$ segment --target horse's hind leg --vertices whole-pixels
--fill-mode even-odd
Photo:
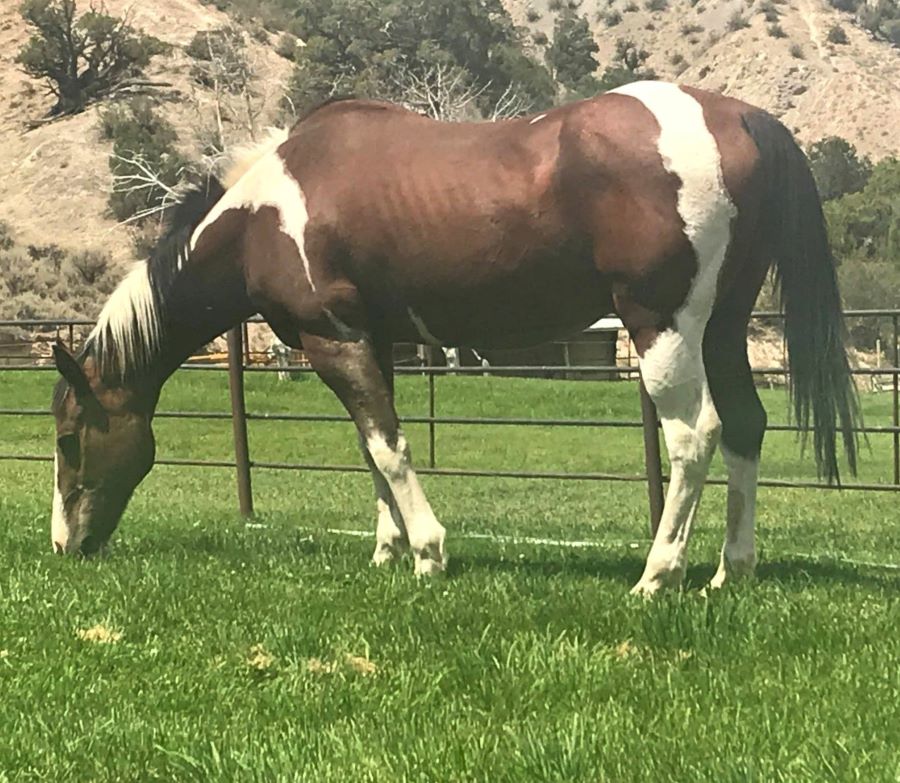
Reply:
[[[404,523],[415,561],[415,572],[421,575],[434,574],[444,570],[446,563],[444,547],[445,530],[437,521],[412,467],[409,447],[399,425],[394,406],[390,383],[380,369],[377,353],[370,339],[350,340],[331,339],[303,333],[301,337],[306,355],[315,371],[337,395],[353,418],[368,455],[368,459],[385,484],[375,480],[381,496],[386,484]],[[379,532],[384,532],[387,539],[400,525],[388,525],[387,516],[379,515]],[[397,523],[391,514],[391,521]]]
[[[720,423],[708,386],[702,354],[701,336],[694,329],[689,335],[671,328],[654,334],[643,333],[641,341],[650,346],[643,353],[640,363],[643,379],[659,413],[671,466],[671,475],[661,522],[646,561],[644,573],[632,592],[645,595],[653,594],[662,587],[678,587],[682,582],[686,567],[686,552],[692,526],[711,458],[715,449],[720,429]]]
[[[753,574],[756,563],[755,533],[754,527],[759,458],[767,421],[765,412],[756,390],[747,354],[746,323],[727,322],[714,318],[707,327],[704,343],[704,353],[712,396],[722,421],[722,452],[728,473],[726,534],[718,569],[711,583],[711,587],[720,587],[728,581]],[[733,317],[734,309],[722,308],[728,317]]]

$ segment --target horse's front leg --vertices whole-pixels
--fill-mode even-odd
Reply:
[[[306,355],[315,371],[340,399],[353,419],[371,462],[389,489],[406,529],[409,545],[414,555],[416,575],[428,575],[442,572],[447,565],[444,546],[445,530],[435,517],[411,464],[410,449],[401,429],[394,407],[391,385],[380,368],[377,354],[370,338],[347,340],[302,334],[302,341]],[[388,521],[386,516],[384,532],[388,533]]]

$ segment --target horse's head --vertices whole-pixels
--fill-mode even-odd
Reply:
[[[151,409],[144,395],[127,386],[108,386],[100,380],[95,361],[89,356],[82,364],[58,343],[54,348],[55,363],[63,378],[54,397],[53,407],[57,437],[51,534],[55,552],[91,554],[101,548],[113,533],[133,491],[154,464],[155,447],[151,424]]]

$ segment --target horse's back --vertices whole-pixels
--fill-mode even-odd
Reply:
[[[433,331],[474,343],[479,333],[498,334],[497,324],[529,324],[534,340],[577,328],[610,308],[615,281],[637,281],[647,307],[673,313],[686,298],[698,269],[697,251],[688,234],[684,213],[685,174],[695,165],[722,167],[694,181],[725,185],[718,197],[739,203],[754,166],[755,149],[740,122],[747,105],[705,92],[649,83],[519,119],[495,123],[441,123],[390,104],[367,101],[342,101],[326,106],[299,123],[279,152],[303,191],[309,211],[307,242],[321,251],[312,264],[327,267],[319,276],[331,278],[335,269],[370,302],[408,322],[407,309],[432,313]],[[661,144],[662,134],[679,159],[677,172]],[[690,107],[693,120],[665,112],[682,112]],[[687,193],[691,199],[706,198],[703,193]]]

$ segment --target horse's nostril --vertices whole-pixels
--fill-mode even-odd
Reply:
[[[55,541],[53,543],[53,549],[55,554],[65,554],[65,545]]]

